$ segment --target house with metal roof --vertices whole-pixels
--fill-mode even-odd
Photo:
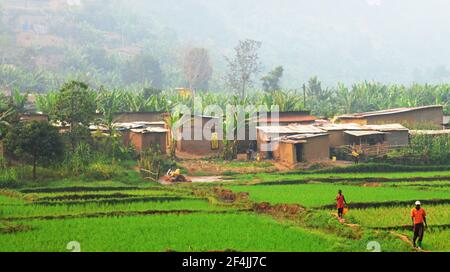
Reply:
[[[439,105],[434,105],[430,106],[413,107],[403,108],[399,108],[384,110],[360,113],[349,114],[341,115],[336,117],[336,123],[355,123],[363,125],[389,124],[396,123],[408,126],[406,127],[423,126],[432,126],[441,127],[443,118],[443,106]]]

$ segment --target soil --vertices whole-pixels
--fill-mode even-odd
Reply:
[[[297,204],[283,204],[271,205],[271,204],[267,202],[263,202],[261,203],[255,203],[253,207],[253,210],[257,213],[263,213],[270,214],[274,216],[293,216],[306,211],[306,208],[303,207]]]
[[[225,162],[226,163],[219,163],[209,160],[190,159],[188,160],[183,160],[178,163],[187,170],[189,176],[220,176],[224,174],[224,172],[231,172],[244,174],[247,173],[251,174],[255,173],[259,173],[280,171],[289,170],[281,164],[270,161],[264,162],[266,163],[268,162],[273,164],[273,166],[267,167],[267,164],[259,166],[257,164],[253,165],[249,164],[248,166],[242,167],[237,167],[229,165]]]

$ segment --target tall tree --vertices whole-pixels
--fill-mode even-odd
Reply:
[[[42,122],[32,121],[34,122],[19,123],[12,128],[7,134],[4,140],[4,143],[6,151],[20,161],[33,164],[33,179],[36,180],[36,169],[37,165],[47,165],[53,162],[60,161],[63,155],[63,146],[60,135],[56,128],[51,125],[47,122]]]
[[[263,87],[263,90],[267,92],[271,92],[275,91],[280,90],[280,81],[283,75],[284,71],[283,66],[278,66],[261,79]]]
[[[163,78],[163,73],[161,69],[160,64],[158,60],[152,56],[148,54],[142,54],[136,56],[125,65],[122,74],[124,82],[128,84],[137,83],[144,84],[149,83],[153,87],[158,88],[162,88]]]
[[[228,72],[226,76],[226,81],[229,86],[234,90],[240,94],[241,98],[245,97],[245,93],[247,88],[253,86],[254,78],[260,69],[260,64],[258,52],[262,44],[261,42],[253,40],[247,39],[239,42],[238,46],[234,49],[235,53],[234,57],[230,58],[226,57],[226,61],[228,65]]]
[[[95,93],[84,83],[76,81],[71,81],[71,82],[64,84],[61,89],[56,102],[54,115],[60,121],[70,126],[69,131],[69,135],[72,151],[74,151],[82,136],[84,138],[84,132],[89,125],[94,120],[96,109],[96,104]]]
[[[189,88],[194,92],[199,89],[207,90],[209,81],[211,78],[213,70],[211,64],[208,52],[205,48],[190,48],[186,53],[184,57],[183,64],[183,70],[185,77],[189,84]]]

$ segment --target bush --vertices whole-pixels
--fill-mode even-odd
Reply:
[[[416,165],[446,164],[450,164],[450,136],[444,135],[438,135],[434,136],[426,135],[416,135],[411,138],[411,144],[408,146],[398,150],[390,152],[385,156],[381,158],[373,158],[372,161],[377,162],[385,162],[393,164]]]
[[[125,171],[126,170],[121,167],[116,165],[101,163],[94,163],[90,165],[89,165],[86,170],[84,174],[85,177],[90,179],[99,180],[109,180],[122,176]]]
[[[0,188],[16,188],[20,186],[20,179],[18,171],[14,168],[6,168],[0,170]]]

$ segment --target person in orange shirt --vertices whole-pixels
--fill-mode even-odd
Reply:
[[[347,203],[343,194],[342,195],[342,190],[339,190],[336,199],[337,202],[338,216],[340,219],[343,218],[343,214],[344,208]]]
[[[411,216],[413,224],[413,233],[414,231],[413,242],[414,248],[417,248],[416,244],[417,238],[418,240],[418,249],[422,249],[422,244],[424,233],[424,228],[429,226],[427,226],[426,215],[427,217],[426,211],[422,208],[421,207],[421,203],[422,202],[418,201],[415,203],[416,207],[411,210]]]

